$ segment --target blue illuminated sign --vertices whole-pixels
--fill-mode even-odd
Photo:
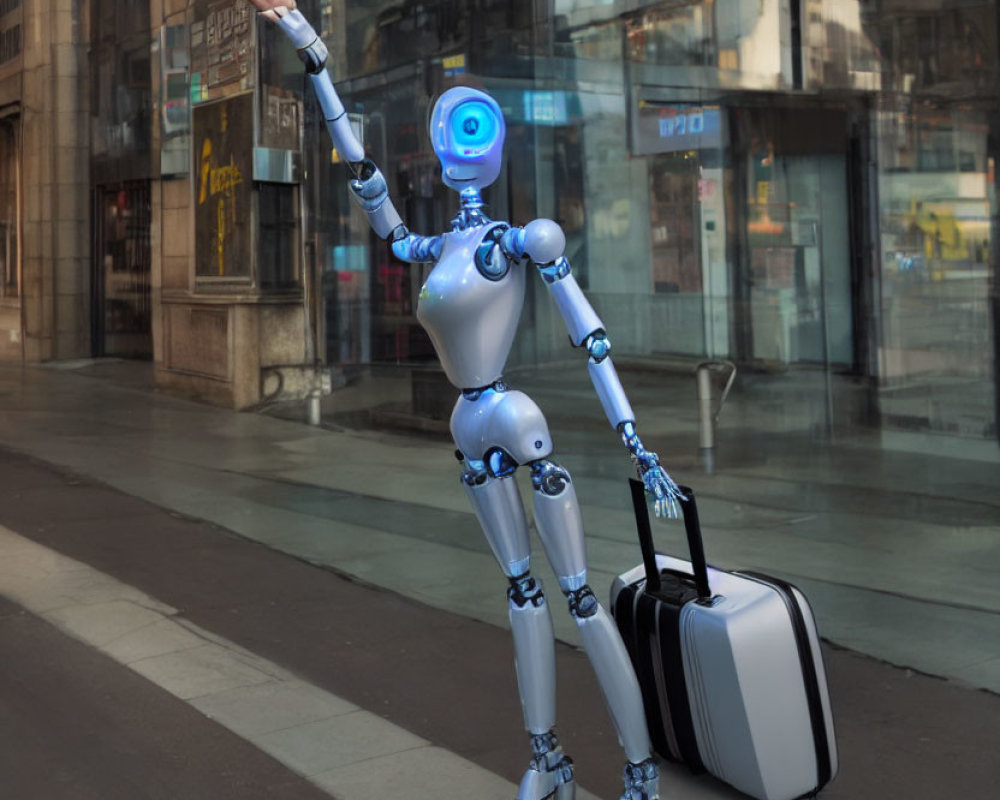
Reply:
[[[674,113],[660,116],[658,121],[659,137],[664,138],[710,134],[717,134],[719,130],[719,111],[715,109],[707,109],[699,107],[677,108]]]

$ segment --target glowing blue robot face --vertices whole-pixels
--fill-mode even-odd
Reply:
[[[466,87],[456,87],[445,92],[436,103],[431,116],[430,131],[432,144],[442,166],[442,177],[445,184],[458,191],[468,187],[482,189],[495,181],[500,172],[503,146],[506,131],[504,118],[498,103],[486,93]]]

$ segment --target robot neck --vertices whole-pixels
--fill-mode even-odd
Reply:
[[[461,202],[461,208],[458,214],[452,221],[453,230],[465,230],[469,228],[487,224],[491,221],[483,212],[484,205],[479,189],[475,187],[467,187],[460,192]]]

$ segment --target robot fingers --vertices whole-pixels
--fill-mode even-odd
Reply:
[[[264,17],[278,25],[296,48],[299,58],[306,66],[308,73],[315,75],[324,71],[328,54],[327,49],[311,24],[296,8],[295,0],[250,0]]]
[[[250,0],[251,4],[262,14],[268,19],[275,22],[290,11],[296,9],[296,4],[295,0]]]

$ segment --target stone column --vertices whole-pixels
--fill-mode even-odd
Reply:
[[[24,208],[22,294],[26,361],[33,362],[90,356],[90,303],[91,257],[89,173],[88,7],[82,0],[25,0],[23,7],[23,84],[22,119]]]

